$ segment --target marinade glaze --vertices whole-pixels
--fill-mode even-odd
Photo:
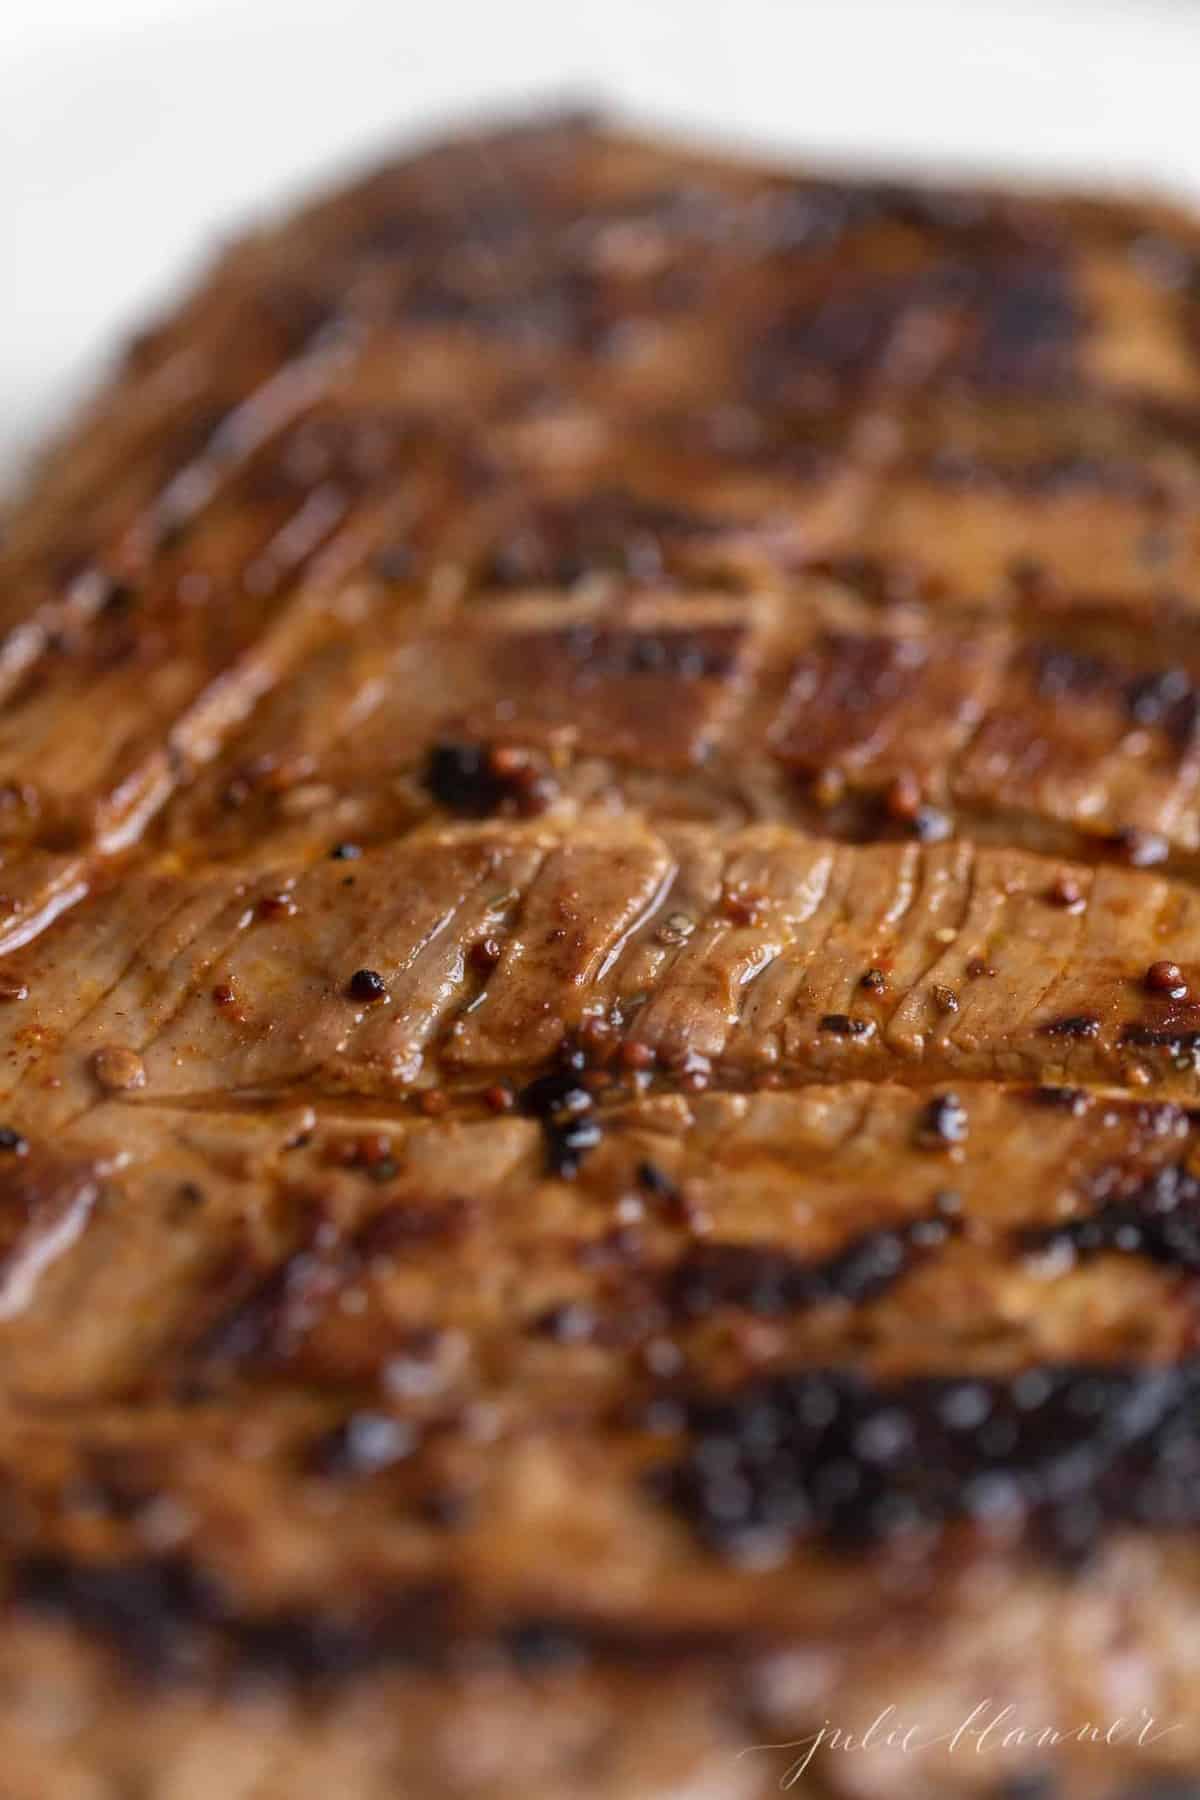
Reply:
[[[0,1509],[0,1744],[16,1800],[123,1794],[426,1800],[764,1794],[787,1768],[737,1750],[895,1711],[936,1737],[989,1697],[1034,1727],[1151,1714],[1162,1728],[1000,1758],[824,1757],[821,1794],[1121,1796],[1200,1775],[1195,1618],[1200,1601],[1200,231],[1168,206],[797,176],[557,119],[445,142],[239,242],[177,311],[139,338],[81,423],[49,452],[0,543]]]

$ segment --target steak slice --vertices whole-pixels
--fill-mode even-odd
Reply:
[[[246,238],[143,339],[15,507],[0,553],[0,1744],[12,1800],[110,1797],[395,1800],[757,1800],[782,1786],[836,1800],[1184,1795],[1200,1783],[1200,1310],[1200,611],[1200,230],[1166,205],[817,178],[655,144],[564,118],[439,143]]]

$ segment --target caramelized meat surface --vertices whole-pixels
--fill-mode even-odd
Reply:
[[[814,178],[650,144],[568,118],[453,140],[391,165],[238,243],[176,312],[144,335],[12,512],[0,550],[0,1755],[6,1800],[761,1800],[784,1784],[822,1800],[1179,1799],[1200,1779],[1200,228],[1165,205]]]

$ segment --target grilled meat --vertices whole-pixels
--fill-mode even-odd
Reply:
[[[179,310],[142,337],[76,430],[48,454],[0,549],[0,1701],[5,1796],[404,1800],[756,1800],[785,1784],[818,1797],[1181,1796],[1200,1780],[1200,889],[1200,230],[1166,206],[816,179],[647,144],[568,118],[459,139],[392,165],[237,245]]]

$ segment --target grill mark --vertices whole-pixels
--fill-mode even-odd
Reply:
[[[1005,1380],[947,1376],[876,1385],[850,1369],[810,1369],[766,1377],[732,1390],[683,1397],[688,1436],[681,1457],[659,1473],[654,1489],[713,1550],[732,1556],[782,1550],[814,1536],[836,1553],[850,1553],[909,1538],[935,1551],[954,1526],[1010,1541],[1016,1532],[1068,1564],[1087,1557],[1110,1531],[1194,1528],[1200,1520],[1197,1482],[1200,1442],[1195,1423],[1198,1371],[1195,1360],[1172,1367],[1051,1364]]]
[[[119,528],[108,547],[88,559],[98,580],[74,584],[73,597],[65,603],[57,597],[44,603],[35,614],[4,633],[0,645],[0,698],[6,698],[13,683],[37,664],[52,643],[56,629],[68,616],[75,625],[92,623],[102,609],[116,575],[109,572],[138,566],[142,580],[152,574],[166,529],[194,523],[222,495],[231,479],[274,437],[279,435],[318,399],[331,371],[327,351],[315,359],[309,354],[276,368],[259,388],[232,407],[212,433],[205,450],[177,469],[126,526]],[[23,644],[15,658],[9,652],[15,637]],[[152,546],[148,561],[142,546]]]
[[[193,739],[192,756],[197,763],[208,761],[232,731],[247,724],[262,701],[312,648],[311,627],[317,622],[315,601],[326,581],[345,577],[371,548],[372,520],[368,510],[365,537],[362,519],[351,518],[345,529],[323,540],[317,535],[298,548],[300,555],[290,573],[297,586],[289,602],[244,645],[232,662],[209,675],[166,730],[161,749],[150,752],[139,777],[145,792],[121,822],[105,828],[102,811],[94,829],[92,854],[81,857],[79,877],[48,896],[44,904],[0,934],[0,956],[28,944],[89,892],[91,871],[136,842],[151,819],[164,808],[179,789],[183,765],[189,753],[182,749],[182,739]],[[244,689],[231,706],[230,696],[237,688],[239,673]],[[207,749],[205,739],[219,733],[217,749]]]
[[[372,1673],[406,1668],[444,1676],[472,1657],[535,1678],[569,1678],[588,1665],[653,1672],[728,1658],[741,1640],[754,1641],[750,1628],[731,1634],[715,1628],[629,1623],[581,1612],[512,1610],[493,1618],[470,1607],[469,1597],[451,1582],[433,1577],[400,1582],[383,1576],[367,1598],[333,1605],[294,1603],[250,1611],[201,1558],[183,1551],[94,1559],[60,1548],[46,1548],[16,1558],[10,1588],[13,1605],[24,1613],[69,1626],[109,1650],[148,1691],[210,1689],[228,1696],[249,1679],[327,1699]]]
[[[1164,1165],[1132,1187],[1128,1178],[1118,1184],[1116,1194],[1107,1193],[1108,1181],[1092,1185],[1099,1190],[1096,1205],[1082,1216],[1045,1226],[1029,1227],[1017,1234],[1018,1247],[1030,1253],[1067,1252],[1074,1261],[1085,1262],[1105,1254],[1137,1256],[1181,1275],[1200,1274],[1200,1182],[1184,1160]]]
[[[948,803],[960,833],[1026,846],[1031,838],[1055,836],[1063,853],[1094,861],[1113,852],[1097,839],[1088,817],[1049,804],[1022,811],[1019,800],[989,794],[977,764],[982,737],[1018,717],[1022,678],[1035,660],[1084,662],[1077,652],[1046,638],[1044,619],[1015,637],[988,614],[987,629],[998,634],[995,655],[989,657],[978,717],[949,759],[928,773],[939,805]],[[1129,820],[1121,816],[1138,798],[1139,762],[1122,747],[1121,735],[1140,727],[1151,734],[1154,755],[1141,791],[1156,801],[1155,813],[1145,815],[1147,825],[1177,833],[1200,774],[1193,746],[1193,710],[1185,692],[1167,710],[1148,718],[1141,691],[1172,674],[1170,670],[1140,675],[1103,656],[1092,671],[1092,683],[1110,711],[1111,734],[1096,746],[1101,768],[1110,768],[1110,833]],[[895,762],[893,713],[884,710],[859,768],[853,754],[831,749],[825,766],[849,781],[849,810],[832,813],[833,833],[870,841],[891,833],[890,821],[880,818],[874,808]],[[1053,775],[1067,740],[1058,739],[1051,721],[1033,778]],[[765,730],[764,754],[780,754],[779,733],[788,716],[786,699]],[[864,623],[848,634],[853,644],[867,643],[869,634]],[[1012,789],[1018,777],[1011,766],[997,778]],[[1195,848],[1184,843],[1182,854],[1195,869]],[[998,702],[998,690],[1015,683],[1003,707]],[[1062,764],[1064,777],[1071,779],[1071,759]],[[961,630],[969,613],[957,619]],[[1174,844],[1176,864],[1182,847]]]
[[[316,403],[339,361],[327,351],[310,352],[282,364],[259,388],[233,408],[218,424],[201,453],[176,471],[136,518],[119,541],[118,561],[124,562],[146,538],[157,549],[164,532],[191,523],[223,492],[225,483],[261,449]]]
[[[904,471],[942,486],[974,493],[981,489],[1037,499],[1079,494],[1133,499],[1149,505],[1168,505],[1173,492],[1167,480],[1139,464],[1116,456],[1063,452],[1019,461],[992,454],[957,448],[915,455],[903,462]]]
[[[857,1309],[886,1294],[914,1267],[946,1243],[956,1228],[954,1218],[936,1210],[925,1216],[865,1230],[823,1258],[803,1258],[768,1243],[706,1240],[691,1247],[670,1271],[664,1284],[668,1311],[683,1322],[702,1320],[724,1307],[738,1308],[763,1317],[781,1317],[823,1304],[843,1302]]]
[[[954,804],[950,809],[953,820],[953,841],[999,850],[1011,850],[1078,865],[1095,872],[1114,867],[1128,867],[1118,842],[1108,835],[1097,835],[1046,815],[1023,813],[1008,807],[985,809],[972,804]],[[1153,873],[1193,887],[1200,885],[1200,851],[1167,844],[1165,857],[1153,865]],[[866,846],[891,841],[889,832],[881,828],[877,817],[856,814],[850,827],[833,833],[838,840]]]
[[[114,1644],[129,1661],[162,1674],[175,1666],[174,1627],[183,1619],[185,1635],[217,1640],[213,1654],[227,1666],[268,1672],[288,1680],[330,1682],[377,1662],[410,1657],[424,1638],[425,1603],[387,1596],[384,1611],[394,1599],[397,1608],[385,1624],[349,1622],[330,1613],[297,1611],[247,1619],[225,1597],[210,1597],[206,1576],[164,1566],[123,1568],[109,1589],[76,1581],[77,1568],[30,1560],[22,1565],[15,1584],[21,1603],[55,1617],[73,1620],[90,1634]],[[558,1620],[521,1621],[504,1630],[503,1642],[521,1646],[521,1656],[539,1664],[565,1640],[564,1660],[569,1667],[588,1634]],[[433,1618],[429,1634],[436,1645],[464,1637],[461,1628],[436,1594],[429,1603]],[[993,363],[1010,363],[1014,328],[1010,320],[990,352]],[[964,920],[969,914],[976,876],[973,857],[965,885]],[[839,921],[850,915],[843,895],[840,915],[829,922],[820,943],[826,947]],[[640,924],[648,928],[656,907],[667,908],[664,894],[654,895]],[[1053,363],[1062,334],[1051,322],[1049,354]],[[733,1031],[742,1029],[743,1009],[748,1016],[752,996],[748,988]],[[902,920],[915,902],[916,883],[912,883],[899,916]],[[747,704],[752,698],[754,683],[748,683],[738,698]],[[909,1072],[913,1083],[931,1078],[918,1068]],[[621,944],[617,959],[633,941],[633,926]],[[864,1098],[859,1119],[866,1119],[872,1102]],[[623,1662],[633,1653],[627,1643],[618,1652]],[[916,980],[923,981],[936,965],[937,957]],[[903,996],[889,1009],[889,1020],[903,1002]],[[139,1645],[140,1619],[149,1620]],[[139,1584],[152,1597],[138,1600]],[[832,870],[823,870],[827,892]],[[1047,991],[1062,982],[1062,970]],[[893,1069],[888,1079],[906,1078]],[[654,990],[662,992],[661,971]]]

